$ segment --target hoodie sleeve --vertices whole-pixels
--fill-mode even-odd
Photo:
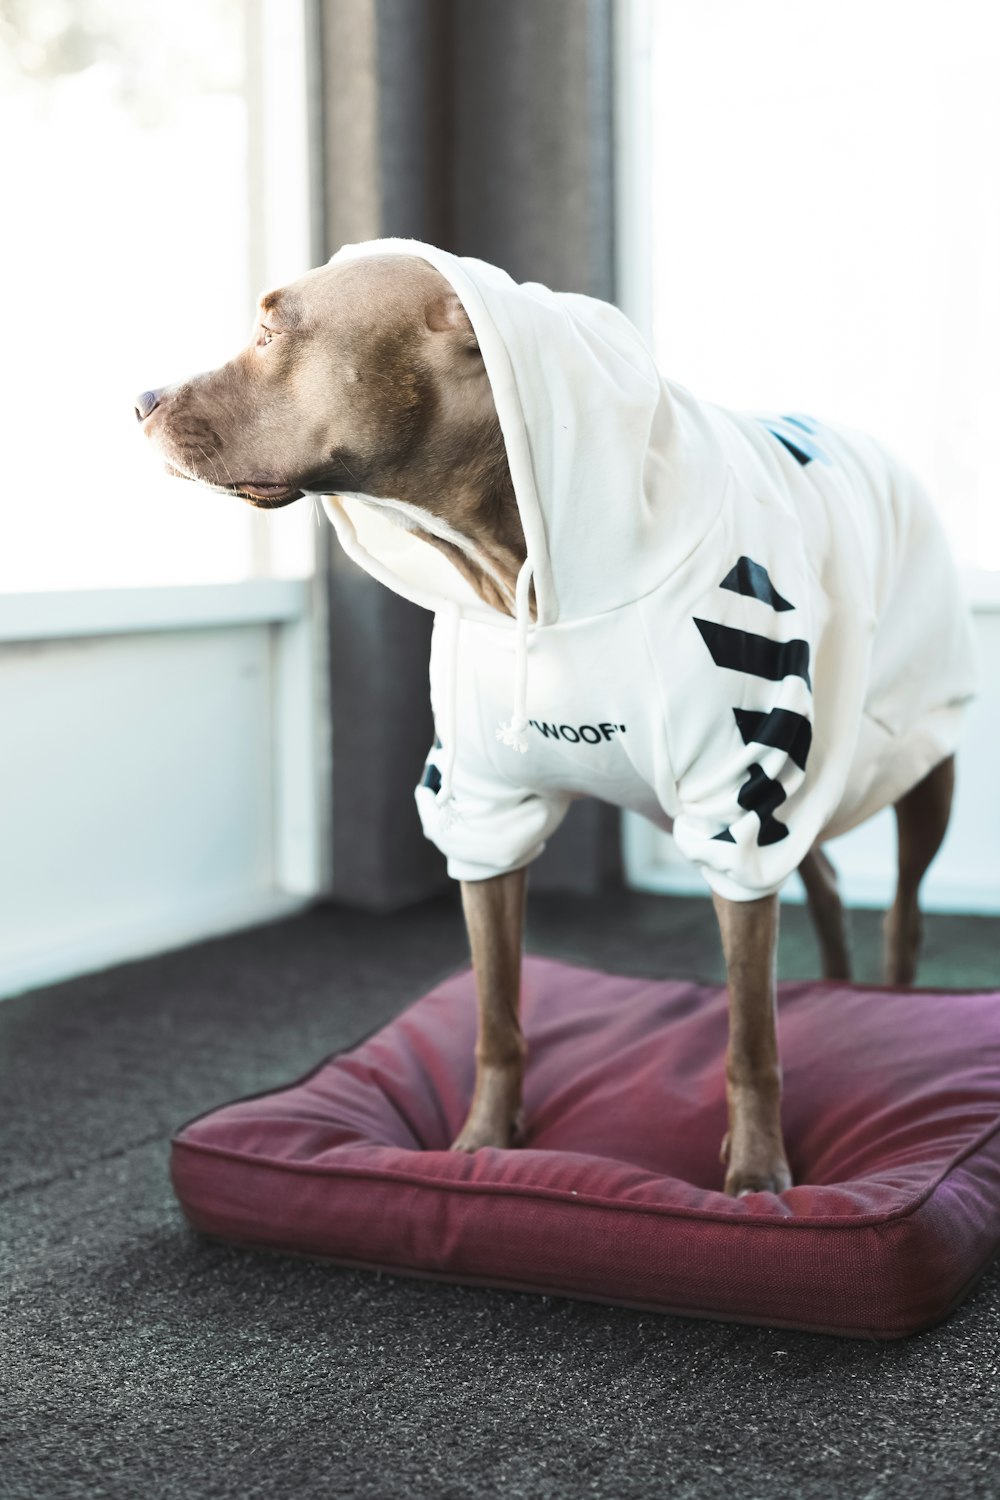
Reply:
[[[829,632],[818,658],[812,647],[812,631],[803,639],[783,631],[774,648],[783,657],[780,671],[767,666],[771,679],[747,670],[747,657],[739,658],[733,647],[746,632],[728,628],[719,634],[703,620],[695,621],[725,666],[708,674],[704,691],[690,697],[685,750],[678,779],[674,839],[682,853],[700,866],[712,890],[727,900],[747,901],[775,893],[823,835],[837,811],[851,772],[862,724],[863,686],[867,676],[869,636],[846,619]]]
[[[524,867],[541,855],[548,837],[561,825],[571,799],[566,795],[532,793],[500,777],[484,758],[470,752],[470,745],[459,742],[451,769],[450,788],[443,786],[448,752],[437,735],[414,794],[425,835],[445,854],[450,878],[477,882]]]
[[[777,892],[817,840],[830,814],[824,797],[790,761],[759,746],[730,764],[714,793],[681,788],[680,806],[672,831],[679,850],[699,866],[713,892],[730,901],[750,901]],[[785,781],[796,789],[786,793]]]
[[[467,644],[458,611],[447,611],[436,616],[430,655],[430,691],[436,733],[415,796],[424,834],[445,854],[452,879],[478,881],[519,869],[534,861],[565,817],[571,797],[553,790],[539,791],[526,788],[516,779],[523,757],[509,748],[502,751],[510,768],[509,775],[497,769],[490,752],[495,749],[494,737],[487,742],[491,718],[479,701],[491,671],[489,657]],[[504,685],[510,661],[503,660]]]

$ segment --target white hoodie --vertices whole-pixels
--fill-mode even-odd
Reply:
[[[344,247],[333,262],[389,253],[420,256],[438,269],[458,294],[475,330],[494,395],[527,547],[514,620],[485,605],[442,553],[418,537],[394,505],[349,493],[323,500],[346,552],[373,576],[435,614],[430,673],[436,740],[415,795],[425,832],[445,854],[452,877],[476,881],[534,861],[576,796],[589,795],[641,813],[668,831],[722,897],[743,901],[776,891],[816,842],[844,832],[910,789],[957,745],[962,708],[975,692],[971,626],[939,522],[917,481],[869,437],[797,415],[770,417],[727,412],[662,378],[636,328],[611,304],[514,280],[491,265],[408,240],[385,240]],[[533,581],[538,619],[530,621],[528,599]]]

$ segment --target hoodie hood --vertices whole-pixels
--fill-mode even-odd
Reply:
[[[694,550],[719,514],[725,486],[726,459],[701,406],[659,375],[650,352],[634,325],[611,304],[578,294],[556,293],[537,283],[518,284],[500,268],[410,239],[383,239],[342,247],[330,264],[393,253],[423,258],[441,273],[461,300],[477,337],[497,409],[527,549],[522,598],[533,580],[539,627],[578,620],[623,606],[652,591]],[[400,594],[431,610],[452,606],[513,627],[515,622],[484,604],[443,554],[406,529],[385,505],[363,495],[341,493],[323,500],[346,552],[367,571]]]

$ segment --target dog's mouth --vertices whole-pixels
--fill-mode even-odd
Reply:
[[[171,476],[187,479],[219,493],[239,497],[256,508],[269,509],[280,508],[302,497],[304,491],[286,483],[267,483],[259,481],[236,481],[222,485],[188,473],[168,461],[164,466]]]
[[[221,487],[228,493],[235,494],[257,508],[280,508],[303,496],[304,491],[287,485],[241,482],[233,485]]]

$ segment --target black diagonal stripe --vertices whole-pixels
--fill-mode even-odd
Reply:
[[[777,611],[786,611],[794,609],[793,605],[782,597],[774,588],[766,568],[746,556],[741,556],[719,586],[768,604]]]
[[[800,465],[805,466],[812,461],[812,455],[807,454],[787,437],[773,429],[768,429],[784,446]]]
[[[441,773],[439,769],[436,765],[429,763],[425,767],[423,775],[421,779],[420,785],[429,789],[436,795],[439,791],[442,783]]]
[[[695,617],[695,621],[716,665],[774,681],[781,681],[785,676],[794,675],[801,677],[811,689],[811,682],[808,669],[810,652],[808,642],[797,638],[787,642],[776,642],[767,637],[722,625]]]
[[[746,710],[734,707],[733,712],[744,743],[762,744],[785,750],[793,761],[800,769],[805,770],[812,739],[812,726],[804,715],[780,708],[775,708],[768,712]]]
[[[779,783],[768,776],[758,764],[753,764],[749,769],[749,777],[738,793],[738,803],[744,808],[757,814],[761,824],[757,841],[761,847],[779,842],[788,836],[789,829],[774,817],[774,812],[786,799],[786,793]]]

